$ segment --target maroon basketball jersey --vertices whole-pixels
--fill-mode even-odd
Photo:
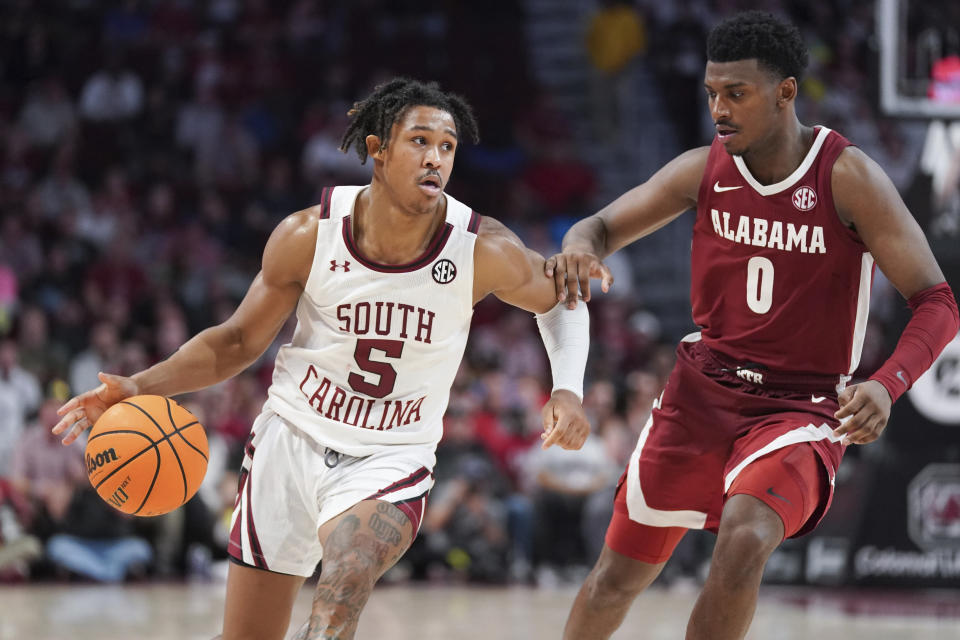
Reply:
[[[716,139],[711,146],[699,192],[692,247],[692,310],[705,344],[736,361],[758,363],[779,371],[847,375],[858,367],[866,325],[874,260],[856,233],[843,225],[836,214],[830,178],[835,160],[850,141],[823,126],[816,129],[813,144],[800,166],[782,182],[763,186],[751,174],[741,156],[730,156]]]

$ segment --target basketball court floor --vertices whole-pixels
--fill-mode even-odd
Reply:
[[[225,589],[221,583],[188,583],[111,586],[79,585],[0,586],[0,640],[209,640],[218,632]],[[375,590],[360,622],[357,639],[402,640],[558,640],[576,588],[541,589],[526,587],[493,588],[452,586],[384,585]],[[911,592],[815,590],[765,587],[749,640],[944,640],[960,638],[960,591]],[[636,601],[616,639],[676,640],[684,636],[685,623],[696,597],[695,587],[653,588]],[[308,615],[312,589],[308,584],[298,598],[289,639]]]

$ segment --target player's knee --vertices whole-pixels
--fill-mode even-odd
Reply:
[[[782,540],[782,525],[778,527],[766,521],[732,523],[718,540],[718,547],[714,555],[712,571],[719,571],[734,581],[740,580],[740,576],[763,569],[768,558]]]
[[[600,562],[592,571],[587,581],[587,586],[591,599],[600,602],[616,602],[633,599],[638,595],[652,582],[659,570],[655,570],[652,576],[645,572],[627,570],[609,563]]]

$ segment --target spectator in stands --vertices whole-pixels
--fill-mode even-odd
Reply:
[[[17,322],[17,338],[20,365],[34,376],[44,389],[48,383],[67,368],[69,356],[66,346],[50,337],[48,318],[42,308],[34,305],[25,305],[19,310]]]
[[[38,81],[29,95],[19,113],[18,122],[32,145],[43,148],[51,148],[62,142],[75,132],[77,120],[76,109],[60,78],[52,75]]]
[[[42,555],[42,547],[39,541],[27,532],[25,524],[30,514],[29,504],[8,481],[0,476],[0,583],[21,581],[30,575],[30,563]]]
[[[142,264],[149,258],[142,256],[134,255],[135,239],[131,229],[125,228],[118,231],[113,241],[107,244],[97,260],[88,268],[84,283],[84,297],[88,308],[94,311],[100,317],[109,318],[111,314],[111,304],[133,304],[141,302],[150,292],[147,286],[147,276]]]
[[[121,582],[131,575],[144,576],[154,557],[153,549],[145,539],[135,535],[133,517],[122,513],[111,506],[98,495],[88,482],[83,482],[76,488],[64,519],[62,529],[48,540],[46,547],[47,557],[56,569],[68,576],[74,575],[100,582]]]
[[[18,303],[18,279],[14,271],[6,263],[0,263],[0,334],[8,332],[11,328]]]
[[[304,179],[308,184],[321,186],[329,184],[354,183],[364,183],[369,180],[369,168],[358,164],[339,150],[340,135],[348,123],[347,113],[349,106],[336,101],[334,104],[324,107],[317,107],[311,124],[305,121],[302,128],[311,130],[304,145],[301,166]]]
[[[593,432],[579,451],[561,450],[555,447],[544,450],[535,444],[528,460],[527,471],[533,479],[532,497],[534,512],[534,552],[538,584],[552,586],[559,581],[576,581],[586,575],[586,568],[590,560],[582,533],[585,506],[590,496],[609,488],[616,480],[617,469],[607,455],[600,436]]]
[[[27,428],[14,445],[12,459],[8,474],[10,482],[30,503],[32,515],[29,521],[31,531],[43,541],[62,528],[75,491],[87,483],[82,451],[76,448],[63,447],[57,437],[51,433],[50,427],[58,421],[56,410],[63,401],[50,397],[42,404],[37,417]]]
[[[630,63],[645,52],[647,44],[646,25],[643,16],[632,3],[625,0],[602,0],[600,7],[590,19],[586,36],[586,48],[591,64],[591,89],[590,94],[593,126],[598,136],[607,143],[620,144],[626,142],[615,139],[621,127],[623,92],[629,86],[624,82]]]
[[[73,143],[65,143],[56,149],[49,172],[35,187],[31,196],[36,198],[40,213],[47,222],[89,210],[91,201],[90,192],[87,186],[76,176],[76,148]]]
[[[14,126],[8,129],[3,150],[3,155],[0,159],[0,207],[11,207],[21,205],[29,192],[41,164],[41,155],[36,149],[32,147],[27,135],[22,128]]]
[[[181,147],[192,151],[196,150],[199,143],[203,136],[212,131],[218,131],[223,125],[227,118],[214,85],[205,82],[197,87],[196,95],[193,101],[181,104],[178,110],[175,126],[175,141]]]
[[[24,430],[27,420],[38,408],[42,399],[42,391],[35,376],[20,366],[17,343],[11,336],[0,337],[0,477],[9,473],[14,446]]]
[[[80,353],[72,360],[69,370],[69,382],[71,390],[90,388],[98,379],[97,374],[102,371],[112,371],[116,365],[119,355],[120,342],[117,327],[106,321],[94,323],[89,332],[88,348]]]
[[[144,92],[143,83],[138,74],[126,67],[121,50],[113,49],[107,54],[105,65],[87,79],[81,91],[79,106],[81,116],[88,120],[99,123],[117,123],[129,121],[141,113],[144,103]]]
[[[121,225],[131,226],[137,215],[126,171],[121,166],[113,166],[105,172],[100,189],[93,195],[90,207],[78,213],[75,229],[77,235],[102,250],[112,241]]]
[[[213,186],[226,191],[234,191],[251,188],[259,177],[259,150],[256,140],[243,126],[239,114],[233,113],[227,116],[220,127],[202,131],[197,140],[195,151],[195,163],[194,167],[197,183],[203,186]]]
[[[588,563],[598,558],[604,544],[607,526],[613,513],[613,501],[615,494],[616,481],[611,474],[606,486],[588,496],[584,504],[580,528]],[[630,431],[624,419],[618,414],[611,411],[595,422],[591,420],[591,425],[596,425],[595,430],[601,441],[602,448],[607,459],[615,468],[624,468],[636,443],[636,435]]]
[[[471,455],[461,460],[454,477],[437,485],[433,492],[431,507],[426,513],[423,528],[428,546],[435,557],[442,558],[449,568],[472,580],[483,582],[504,582],[507,578],[509,542],[506,526],[506,512],[501,501],[495,496],[498,483],[492,463],[483,456]]]

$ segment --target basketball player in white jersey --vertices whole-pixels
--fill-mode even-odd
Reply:
[[[263,251],[262,268],[235,313],[222,324],[201,332],[166,360],[128,378],[100,373],[101,385],[66,402],[54,430],[69,444],[111,405],[134,394],[176,395],[213,385],[242,371],[264,353],[294,308],[299,322],[291,343],[281,347],[267,400],[247,443],[232,526],[223,640],[284,638],[296,593],[323,556],[311,616],[296,638],[353,638],[360,613],[376,581],[406,551],[416,534],[429,488],[449,392],[464,351],[473,306],[488,294],[535,313],[551,362],[555,388],[544,410],[544,444],[579,449],[590,429],[580,403],[589,332],[585,304],[572,311],[559,304],[552,280],[544,275],[544,260],[496,220],[480,216],[445,193],[460,139],[478,137],[471,109],[460,97],[442,92],[436,85],[397,79],[379,86],[350,112],[353,119],[340,147],[374,159],[372,183],[363,187],[334,187],[324,191],[320,204],[289,216],[276,227]]]

